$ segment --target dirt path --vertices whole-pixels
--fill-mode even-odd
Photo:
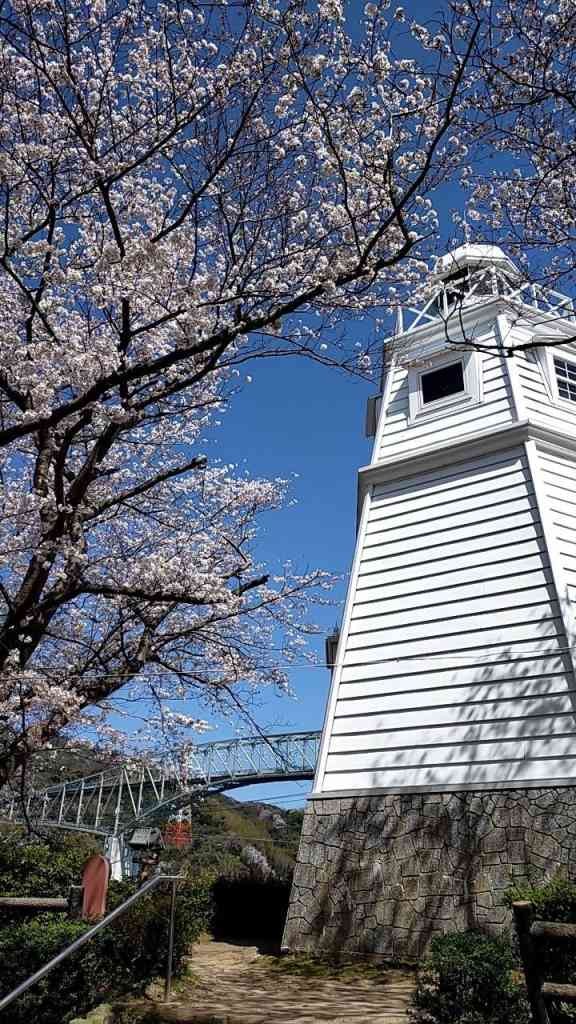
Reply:
[[[190,977],[181,983],[176,994],[177,1003],[162,1010],[162,1020],[192,1024],[317,1024],[328,1022],[335,1024],[408,1024],[407,1009],[413,989],[413,977],[410,973],[397,970],[368,971],[364,977],[361,971],[352,969],[337,977],[320,977],[313,974],[291,973],[289,964],[282,960],[260,954],[256,947],[240,946],[222,942],[206,941],[195,945],[190,961]]]

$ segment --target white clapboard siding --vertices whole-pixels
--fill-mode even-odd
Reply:
[[[501,395],[500,391],[493,400],[486,399],[480,403],[472,403],[468,406],[455,406],[452,410],[427,421],[425,416],[408,423],[407,412],[394,415],[387,411],[385,428],[386,440],[383,439],[383,447],[400,446],[403,440],[401,436],[408,432],[410,436],[406,439],[411,443],[416,439],[427,444],[431,442],[431,434],[438,432],[441,436],[445,428],[449,426],[458,427],[484,419],[488,416],[493,416],[500,407],[509,403],[505,389]],[[475,429],[484,429],[480,425]]]
[[[549,754],[537,758],[532,750],[527,757],[526,744],[517,744],[516,757],[511,756],[512,751],[503,748],[482,752],[476,751],[476,757],[462,762],[455,760],[451,763],[409,764],[381,767],[377,764],[365,770],[349,771],[327,771],[325,776],[324,791],[328,793],[363,791],[382,789],[398,792],[406,789],[442,791],[447,787],[472,789],[480,787],[505,786],[516,788],[526,783],[548,785],[555,783],[573,784],[576,774],[576,744],[571,738],[559,754],[554,750],[555,745],[550,746]]]
[[[400,364],[394,367],[386,418],[387,423],[401,422],[406,417],[408,393],[408,369]],[[496,357],[483,356],[483,396],[490,398],[498,393],[507,394],[509,386],[503,362]]]
[[[371,732],[351,733],[335,732],[332,738],[331,748],[332,765],[340,764],[348,768],[346,755],[352,755],[362,762],[365,755],[370,756],[385,749],[388,755],[395,751],[404,752],[407,747],[424,751],[429,758],[449,756],[454,750],[472,744],[476,750],[479,744],[497,743],[514,744],[520,740],[546,739],[553,735],[555,739],[568,736],[576,738],[576,723],[573,710],[564,711],[547,715],[535,715],[518,718],[510,717],[493,721],[443,722],[437,725],[433,721],[430,726],[411,729],[384,729]],[[345,755],[337,761],[338,755]]]
[[[574,552],[573,545],[570,545],[566,544],[560,545],[560,551],[563,567],[565,572],[569,577],[576,572],[576,555]]]
[[[446,414],[430,419],[423,418],[411,423],[409,414],[408,369],[403,366],[397,366],[393,369],[389,401],[386,410],[378,455],[378,459],[385,460],[416,452],[419,448],[445,444],[469,434],[510,423],[514,417],[514,407],[511,397],[506,361],[495,356],[479,355],[479,371],[482,377],[482,387],[483,397],[481,402],[446,410]]]
[[[403,478],[387,484],[375,485],[372,496],[371,513],[376,515],[376,510],[389,507],[397,503],[416,502],[420,499],[425,504],[431,500],[433,495],[443,495],[445,491],[453,491],[456,498],[460,489],[466,493],[473,493],[478,488],[486,494],[491,493],[493,486],[500,486],[504,483],[518,482],[517,471],[522,474],[521,479],[526,479],[525,474],[526,461],[521,452],[512,457],[508,452],[496,452],[488,456],[477,456],[466,461],[459,461],[434,470],[418,474],[410,474]]]
[[[527,408],[531,412],[537,411],[541,406],[550,405],[549,392],[542,367],[538,358],[534,352],[519,350],[514,357],[523,393],[524,402]]]
[[[528,542],[532,541],[536,549],[543,533],[537,524],[522,526],[516,525],[506,528],[505,521],[497,522],[498,529],[483,534],[481,530],[474,536],[466,535],[448,542],[428,546],[425,559],[421,549],[393,550],[392,545],[377,552],[373,551],[362,558],[359,569],[361,576],[368,575],[370,579],[361,581],[361,585],[375,586],[375,574],[382,580],[383,574],[398,570],[405,570],[403,578],[414,575],[414,568],[420,566],[425,573],[425,564],[428,558],[432,572],[448,571],[455,559],[461,557],[468,565],[476,565],[479,561],[486,564],[497,564],[500,554],[509,553],[512,549],[529,547]],[[488,557],[492,551],[492,560]],[[465,554],[458,554],[465,550]]]
[[[536,779],[576,777],[576,687],[534,489],[523,446],[515,448],[375,486],[359,539],[358,573],[338,657],[324,771],[318,786],[325,792],[483,784],[509,784]],[[564,507],[557,512],[558,528],[573,547],[576,586],[576,521]]]
[[[466,615],[462,616],[459,611],[464,601],[464,597],[459,597],[457,606],[454,602],[456,594],[452,591],[444,601],[437,600],[437,595],[422,595],[418,604],[411,608],[400,608],[394,603],[393,608],[387,607],[376,614],[356,616],[352,618],[349,635],[360,634],[364,640],[388,630],[400,628],[403,632],[403,636],[408,639],[407,627],[420,626],[442,620],[448,624],[447,628],[451,633],[453,625],[462,621],[464,629],[469,627],[470,617],[493,617],[496,608],[500,614],[527,607],[548,609],[550,604],[554,599],[554,591],[547,584],[539,587],[522,588],[511,593],[507,591],[496,596],[492,594],[481,597],[469,596],[465,603]]]
[[[349,642],[343,661],[344,665],[368,664],[374,662],[384,662],[388,659],[405,658],[408,645],[413,655],[422,657],[444,655],[449,651],[472,652],[498,647],[503,655],[517,643],[531,641],[537,649],[538,642],[562,636],[563,625],[559,616],[542,619],[540,614],[527,609],[522,616],[522,623],[517,626],[518,617],[511,614],[502,617],[498,627],[483,627],[479,625],[475,630],[472,623],[467,631],[458,631],[456,636],[451,629],[444,629],[436,636],[432,628],[428,628],[421,637],[410,637],[410,645],[398,634],[392,641],[358,647]]]
[[[493,654],[495,660],[509,656],[508,652],[514,650],[514,645],[532,643],[535,653],[556,652],[561,646],[554,647],[549,644],[555,638],[562,638],[563,628],[559,616],[552,616],[541,621],[537,613],[531,614],[529,610],[521,617],[524,621],[518,625],[518,615],[513,626],[509,625],[510,615],[496,627],[478,625],[476,629],[472,628],[454,635],[448,628],[436,636],[433,629],[428,629],[423,637],[411,638],[409,656],[406,652],[408,646],[399,634],[387,644],[383,641],[378,644],[352,648],[348,645],[342,661],[343,665],[367,665],[378,662],[382,664],[384,671],[388,667],[383,663],[400,659],[433,657],[437,659],[451,653],[466,652],[466,660],[475,652],[479,658]]]
[[[456,587],[459,601],[489,599],[493,600],[498,595],[506,595],[510,592],[511,577],[516,580],[516,599],[534,587],[551,586],[552,580],[551,571],[537,565],[534,569],[502,575],[495,580],[491,574],[491,566],[487,568],[479,567],[467,576],[445,574],[403,582],[401,590],[390,584],[367,591],[358,591],[352,610],[352,620],[388,613],[390,611],[399,612],[428,607],[432,603],[437,607],[453,601]]]
[[[558,529],[559,537],[563,532],[568,541],[570,540],[576,524],[576,518],[573,506],[565,504],[561,509],[560,504],[557,498],[554,504],[551,502],[553,514],[553,519]]]
[[[380,449],[380,459],[398,458],[403,455],[416,453],[418,446],[427,448],[436,445],[453,443],[467,436],[509,423],[512,419],[510,402],[507,398],[490,404],[481,403],[458,413],[454,412],[431,422],[419,424],[406,422],[400,439],[398,430],[389,431],[385,428]]]
[[[474,578],[484,578],[497,564],[498,568],[492,575],[498,578],[515,574],[514,566],[518,572],[523,570],[532,571],[548,564],[548,557],[545,553],[541,539],[541,531],[538,527],[530,531],[521,531],[528,536],[518,539],[518,531],[514,540],[504,531],[498,544],[495,537],[487,537],[484,547],[478,545],[465,553],[442,558],[428,559],[424,562],[412,553],[412,560],[385,562],[382,571],[369,564],[362,565],[356,594],[359,601],[378,597],[380,590],[403,586],[413,589],[414,581],[420,581],[422,586],[438,586],[440,581],[450,584],[460,585]]]
[[[390,692],[436,685],[453,685],[461,681],[467,683],[474,681],[498,681],[504,677],[522,677],[529,678],[540,673],[544,676],[559,671],[562,664],[566,673],[570,674],[570,664],[566,659],[564,635],[560,634],[543,640],[539,637],[536,647],[533,634],[523,642],[517,641],[512,652],[498,647],[478,647],[472,652],[466,652],[465,657],[454,649],[434,656],[398,658],[373,663],[360,660],[350,666],[341,666],[340,692],[344,695],[354,692],[348,688],[354,686],[356,693]],[[379,691],[374,690],[377,683]]]
[[[558,497],[562,499],[566,495],[573,501],[576,494],[576,481],[574,476],[573,467],[566,460],[550,455],[546,468],[548,472],[548,482],[550,495],[556,493]]]
[[[384,744],[388,749],[392,744],[392,735],[400,737],[399,745],[419,745],[423,743],[450,742],[452,736],[465,735],[462,731],[479,724],[497,723],[501,736],[503,721],[506,726],[506,735],[516,735],[514,722],[519,723],[520,734],[524,735],[524,722],[533,733],[532,726],[540,728],[540,719],[558,717],[558,728],[561,732],[565,724],[572,732],[576,727],[573,715],[574,709],[570,694],[566,693],[552,697],[545,695],[536,695],[523,699],[511,697],[498,701],[466,701],[466,715],[463,721],[461,701],[466,699],[465,694],[450,695],[458,698],[458,703],[436,705],[405,710],[339,716],[335,718],[334,735],[344,735],[358,738],[357,747],[363,749]],[[429,737],[426,741],[421,738],[420,734],[424,727]],[[550,731],[550,721],[545,728]]]
[[[482,516],[478,510],[474,513],[463,512],[461,516],[446,517],[450,520],[445,528],[440,521],[435,521],[430,530],[423,530],[421,524],[409,527],[403,532],[401,526],[387,531],[384,536],[367,537],[365,549],[368,557],[374,557],[375,552],[380,546],[397,550],[406,546],[406,540],[412,538],[428,549],[433,549],[439,545],[444,546],[445,538],[449,535],[451,544],[467,541],[477,537],[486,537],[488,531],[509,530],[535,525],[537,521],[535,502],[530,502],[528,495],[525,502],[519,509],[514,503],[511,507],[505,505],[486,510],[486,516]]]
[[[576,602],[576,462],[569,455],[563,456],[539,452],[539,461],[544,481],[550,515],[555,535],[558,553],[563,574],[568,586],[568,594],[572,602]]]
[[[369,551],[381,544],[408,541],[413,538],[425,538],[429,544],[436,544],[439,535],[444,538],[447,530],[456,529],[453,535],[457,540],[460,530],[472,529],[472,537],[478,531],[473,528],[481,527],[481,532],[485,533],[486,523],[505,518],[507,524],[524,525],[534,521],[534,516],[528,514],[536,510],[536,501],[533,493],[526,493],[520,496],[494,503],[486,502],[484,509],[479,504],[470,510],[466,505],[460,510],[450,506],[448,512],[439,508],[439,514],[428,518],[422,517],[415,521],[403,523],[400,517],[392,524],[369,524],[366,536],[366,550]]]
[[[501,504],[516,500],[524,503],[533,496],[533,488],[527,488],[522,472],[519,468],[513,480],[502,486],[492,485],[489,498],[487,497],[486,488],[479,483],[469,485],[441,495],[429,496],[428,501],[414,504],[411,509],[406,509],[406,502],[398,503],[382,508],[373,509],[368,522],[368,534],[390,529],[397,525],[406,527],[413,524],[433,523],[453,511],[457,516],[463,511],[474,512],[480,510],[491,509]],[[576,515],[576,500],[573,507]]]
[[[529,351],[524,352],[520,351],[516,356],[518,375],[522,390],[524,402],[529,418],[535,422],[540,422],[558,431],[563,431],[573,435],[576,430],[576,402],[573,406],[567,402],[558,403],[553,400],[545,379],[544,370],[536,354]],[[553,350],[561,355],[565,355],[574,360],[576,356],[574,349],[567,346],[560,346]]]
[[[471,761],[505,760],[509,758],[550,757],[568,754],[576,757],[576,727],[571,732],[540,737],[519,737],[515,735],[486,741],[469,741],[465,738],[433,747],[418,746],[407,752],[406,747],[331,754],[328,760],[328,770],[333,772],[346,771],[362,772],[376,768],[392,768],[410,760],[412,765],[422,766],[426,757],[431,765],[456,764],[465,764]]]
[[[432,682],[428,675],[414,681],[415,689],[407,689],[401,692],[394,691],[383,694],[367,683],[349,684],[341,688],[341,696],[336,706],[335,721],[365,714],[368,728],[370,716],[399,711],[432,709],[435,713],[440,706],[453,707],[465,702],[468,708],[476,705],[492,709],[496,703],[504,707],[508,701],[529,702],[533,700],[548,699],[576,700],[576,690],[571,692],[562,688],[558,678],[566,672],[564,667],[562,672],[541,677],[522,678],[514,677],[484,682],[480,681],[469,685],[457,684],[450,686],[424,686],[420,684]],[[350,693],[351,688],[365,687],[364,695]],[[388,679],[388,685],[393,685],[393,681]]]

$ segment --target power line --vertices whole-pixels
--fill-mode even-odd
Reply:
[[[217,839],[224,841],[227,839],[240,839],[252,842],[266,843],[284,847],[295,846],[299,845],[299,839],[289,839],[283,840],[271,838],[266,838],[258,836],[244,835],[243,833],[233,832],[226,833],[194,832],[193,825],[190,834],[191,839]]]
[[[305,792],[302,788],[302,790],[293,792],[286,794],[281,794],[282,799],[293,798],[306,794]],[[249,803],[251,802],[256,803],[267,803],[267,801],[263,801],[255,800],[253,801],[247,800],[245,801],[238,801],[236,802]],[[258,783],[254,783],[254,785],[259,785]],[[265,783],[265,785],[270,785],[269,783]],[[280,799],[280,795],[279,797],[276,799]]]
[[[530,655],[536,655],[542,658],[549,658],[565,653],[576,651],[576,645],[568,645],[548,651],[537,648],[511,652],[517,656],[492,657],[486,647],[472,649],[471,651],[451,648],[450,652],[423,655],[417,654],[400,657],[389,657],[378,660],[351,662],[347,665],[343,662],[336,662],[329,664],[289,663],[276,663],[272,665],[251,665],[250,670],[266,671],[279,669],[296,671],[307,670],[321,670],[348,669],[352,668],[416,662],[434,662],[438,660],[449,661],[464,658],[479,659],[479,651],[487,651],[485,661],[479,660],[479,665],[520,662]],[[78,681],[83,683],[110,680],[119,682],[123,678],[128,681],[145,683],[147,678],[169,678],[174,676],[189,674],[188,670],[175,668],[170,670],[155,671],[143,670],[140,675],[112,673],[88,677],[79,677]],[[0,681],[14,681],[15,674],[0,674]],[[523,641],[514,641],[514,647],[519,646]],[[210,686],[212,681],[206,678],[205,685]],[[500,647],[506,645],[501,643],[493,645]],[[24,671],[36,672],[35,668]],[[189,698],[168,698],[172,700]]]
[[[268,800],[255,801],[249,800],[237,800],[237,803],[244,805],[256,802],[266,804],[266,805],[275,807],[277,804],[287,802],[294,802],[300,800],[304,802],[307,800],[308,795],[308,791],[300,793],[302,794],[292,795],[288,797],[280,796],[276,796]],[[262,785],[271,785],[269,784],[263,783]]]
[[[292,797],[288,799],[284,800],[283,798],[278,797],[274,798],[273,805],[284,803],[296,803],[297,801],[306,802],[308,794],[303,794],[299,797]]]

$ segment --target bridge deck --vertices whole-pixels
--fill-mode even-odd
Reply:
[[[185,754],[174,755],[171,763],[161,766],[129,762],[86,777],[67,781],[30,794],[24,807],[19,799],[6,794],[0,795],[0,819],[16,822],[30,820],[36,824],[115,835],[133,827],[139,821],[157,814],[163,817],[188,803],[202,793],[223,791],[251,784],[313,778],[318,754],[320,732],[302,732],[243,738],[196,745]]]

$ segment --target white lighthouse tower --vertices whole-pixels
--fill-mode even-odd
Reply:
[[[316,780],[306,814],[284,943],[292,949],[345,949],[405,956],[419,954],[436,931],[481,926],[497,930],[509,922],[502,894],[514,882],[530,874],[576,873],[576,625],[576,317],[567,297],[524,283],[513,263],[497,247],[465,244],[439,261],[426,305],[406,311],[388,361],[377,415],[372,460],[359,474],[360,517],[356,550],[335,660]]]

